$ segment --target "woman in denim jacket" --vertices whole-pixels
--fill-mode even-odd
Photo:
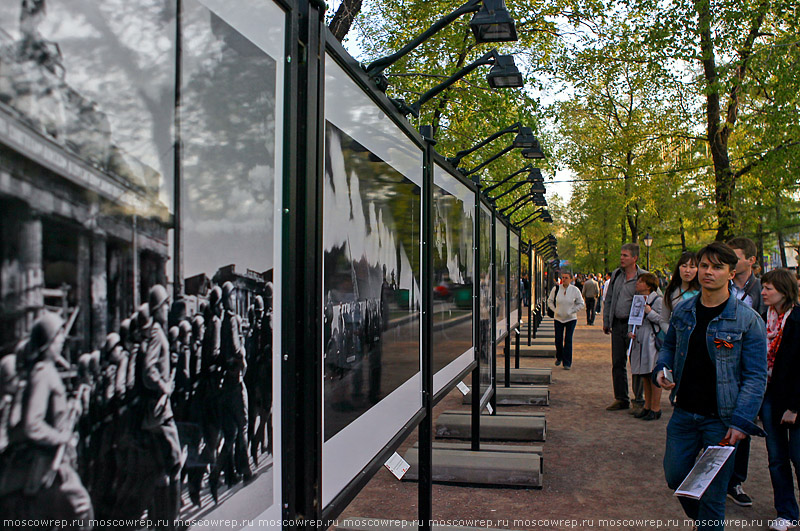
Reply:
[[[735,444],[749,435],[763,436],[764,432],[754,422],[761,406],[767,380],[766,333],[762,319],[756,312],[730,295],[729,282],[735,274],[736,254],[726,245],[715,241],[698,252],[700,295],[682,302],[674,310],[667,335],[654,371],[654,378],[660,387],[671,390],[670,400],[675,406],[667,431],[667,442],[664,460],[665,477],[670,488],[677,488],[691,469],[699,452],[709,445]],[[725,502],[728,484],[733,468],[733,458],[730,458],[700,500],[679,497],[686,514],[697,521],[698,529],[724,530]],[[674,382],[670,382],[663,370],[670,373]]]

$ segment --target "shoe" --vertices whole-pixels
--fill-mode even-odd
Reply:
[[[770,521],[768,529],[776,531],[786,531],[797,527],[792,521],[781,517],[779,517],[774,520]]]
[[[555,366],[560,366],[562,363],[562,361],[557,359],[555,362]]]
[[[628,412],[628,414],[633,416],[635,417],[643,411],[644,407],[637,404],[634,404]]]
[[[728,489],[728,497],[731,498],[734,503],[742,507],[750,507],[753,503],[751,497],[743,491],[741,484],[732,487]]]
[[[640,408],[637,413],[633,414],[634,418],[636,418],[640,419],[646,417],[652,411],[646,408]]]
[[[571,366],[567,365],[564,365],[563,368],[565,370],[571,370]]]
[[[661,418],[662,411],[661,413],[660,409],[659,411],[654,411],[650,410],[645,416],[641,417],[641,419],[646,421],[657,420]]]
[[[630,407],[629,402],[620,400],[615,400],[610,406],[606,407],[606,411],[613,411],[629,409]]]

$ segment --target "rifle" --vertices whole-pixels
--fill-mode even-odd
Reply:
[[[62,329],[65,336],[68,336],[77,318],[80,308],[76,307],[72,312],[68,320],[64,325]],[[56,364],[67,370],[71,368],[70,363],[60,353],[56,353],[54,361]]]

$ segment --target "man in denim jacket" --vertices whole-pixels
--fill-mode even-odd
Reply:
[[[762,319],[755,311],[730,295],[729,282],[735,274],[737,256],[728,246],[715,241],[698,252],[698,277],[702,290],[700,295],[680,303],[673,312],[670,327],[653,374],[658,385],[671,391],[670,399],[675,408],[667,429],[667,440],[664,461],[665,474],[669,488],[676,489],[691,469],[699,452],[709,445],[736,444],[748,435],[763,436],[763,432],[754,422],[761,405],[767,382],[766,333]],[[729,459],[700,500],[679,497],[686,515],[696,520],[699,529],[724,530],[725,506],[727,488],[733,469],[733,460]],[[666,379],[663,368],[672,375],[673,383]]]

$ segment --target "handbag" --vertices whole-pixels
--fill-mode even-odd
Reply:
[[[554,318],[554,311],[550,308],[548,303],[546,307],[546,313],[548,317],[553,318]],[[559,286],[555,286],[551,292],[551,296],[555,291],[555,296],[553,297],[554,301],[554,305],[555,304],[555,300],[558,294],[559,293],[555,290],[559,290]]]

